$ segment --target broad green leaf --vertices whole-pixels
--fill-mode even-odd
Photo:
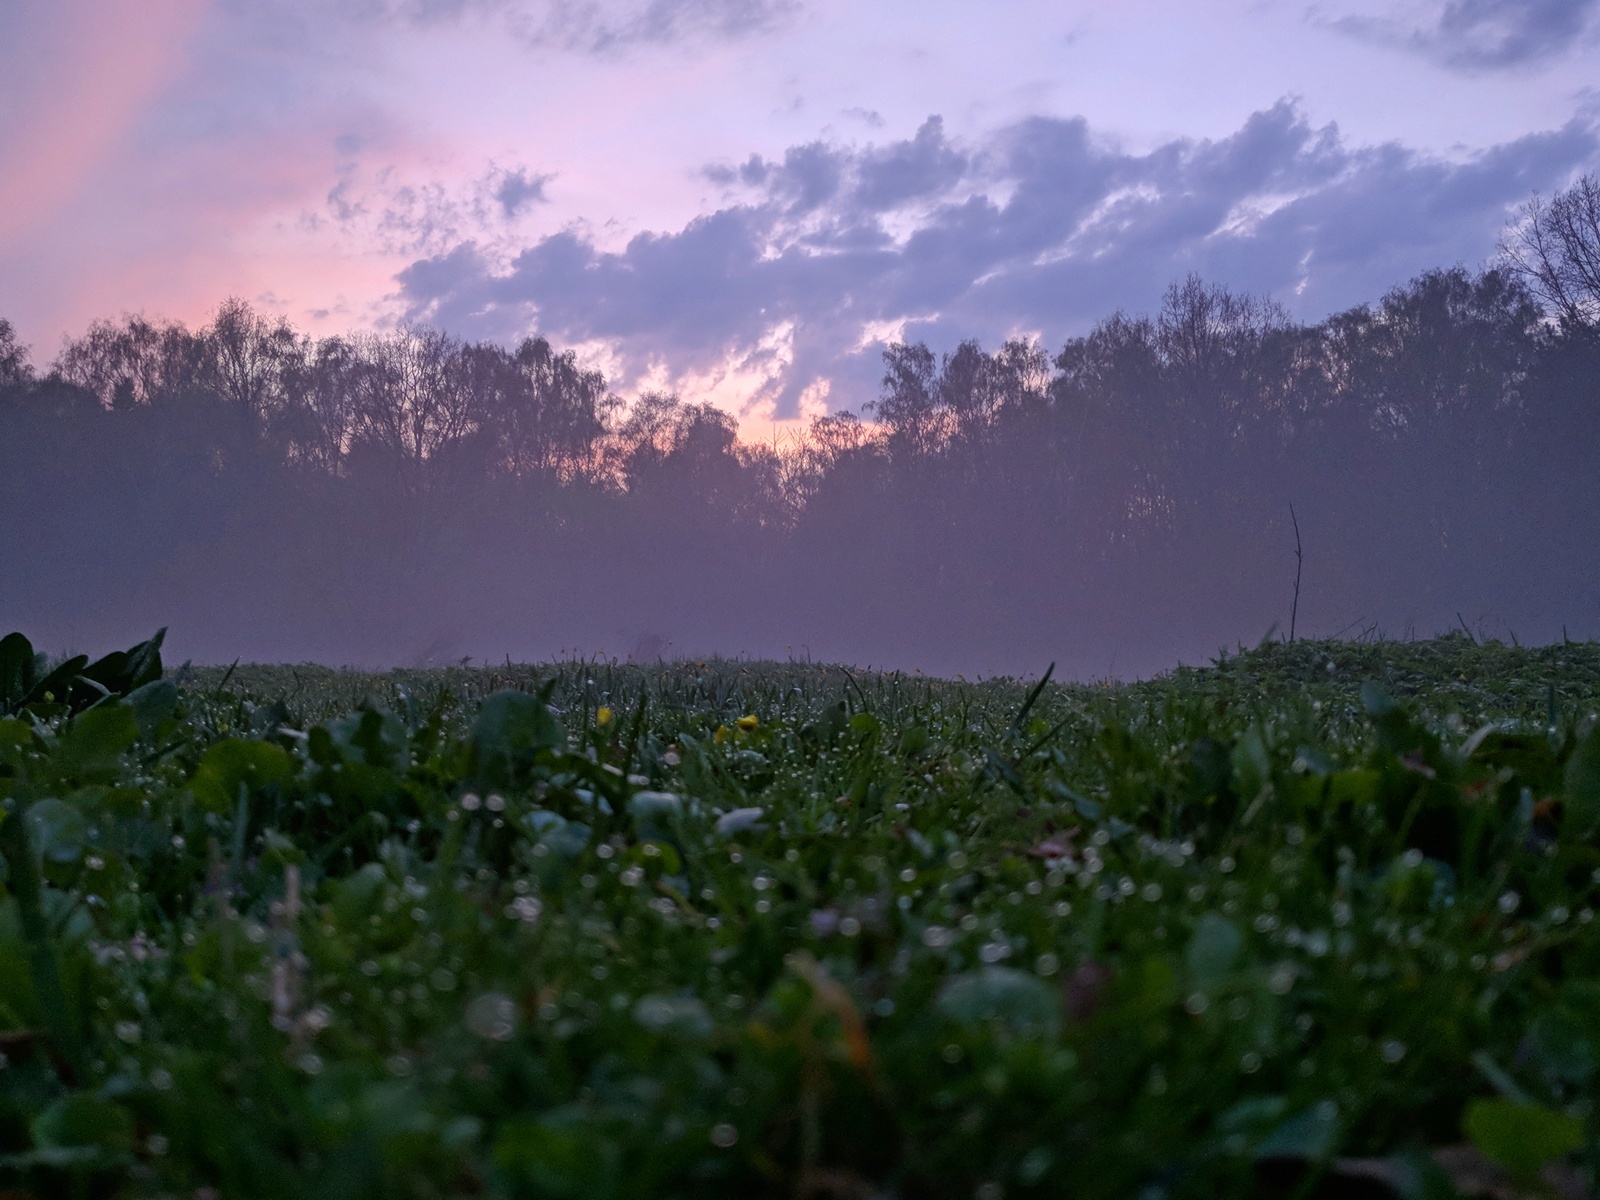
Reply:
[[[63,1097],[42,1112],[33,1120],[31,1130],[36,1146],[41,1149],[68,1149],[87,1147],[116,1151],[128,1151],[132,1146],[134,1127],[132,1116],[119,1105],[86,1092],[75,1092]]]
[[[1185,963],[1192,985],[1202,990],[1212,990],[1224,983],[1237,960],[1244,943],[1243,935],[1234,923],[1217,913],[1206,913],[1197,923],[1185,953]]]
[[[1247,800],[1255,798],[1271,777],[1270,759],[1261,728],[1253,726],[1240,737],[1231,754],[1231,764],[1235,790],[1242,799]]]
[[[62,734],[52,762],[62,777],[83,778],[114,772],[118,766],[121,753],[136,743],[139,736],[139,726],[134,710],[123,704],[109,702],[80,714],[68,724]]]
[[[1565,771],[1565,824],[1572,834],[1579,838],[1588,838],[1600,823],[1600,726],[1596,726],[1575,749],[1567,761]]]
[[[1336,1148],[1339,1134],[1338,1107],[1333,1101],[1325,1101],[1285,1119],[1257,1144],[1254,1156],[1259,1159],[1279,1158],[1321,1161],[1329,1157]]]
[[[146,738],[152,737],[162,722],[173,716],[176,710],[179,696],[177,687],[171,680],[159,679],[145,684],[129,693],[126,700],[128,706],[134,713],[141,735]]]
[[[232,813],[237,803],[241,786],[251,792],[270,783],[283,781],[293,775],[293,764],[289,755],[280,747],[265,742],[229,739],[212,746],[202,759],[191,782],[192,791],[201,806],[216,813]]]
[[[938,996],[937,1007],[944,1015],[962,1024],[997,1023],[1014,1034],[1054,1037],[1059,1029],[1061,1013],[1061,999],[1058,991],[1036,976],[1016,969],[1000,966],[987,966],[977,971],[956,976],[947,981]]]
[[[538,752],[564,749],[567,743],[567,732],[542,699],[524,692],[502,690],[485,699],[472,726],[471,747],[478,774],[487,782],[509,784],[532,763]]]
[[[18,710],[35,685],[35,654],[32,646],[22,634],[13,632],[0,639],[0,714],[8,714]]]
[[[634,1006],[633,1017],[638,1024],[656,1033],[692,1040],[707,1038],[714,1029],[714,1023],[704,1004],[693,995],[649,995],[640,999]]]
[[[395,715],[372,708],[368,708],[349,717],[329,722],[326,727],[333,742],[343,753],[344,759],[377,767],[391,767],[407,749],[406,728]]]
[[[618,1147],[577,1112],[556,1111],[537,1119],[515,1118],[502,1123],[492,1154],[498,1169],[527,1186],[516,1194],[559,1200],[608,1200],[617,1194],[621,1165]]]
[[[49,861],[62,864],[76,861],[82,856],[87,835],[87,823],[79,808],[58,798],[48,797],[35,802],[27,810],[28,828],[34,852]]]
[[[1463,1124],[1465,1133],[1480,1150],[1519,1177],[1533,1176],[1545,1163],[1564,1157],[1583,1145],[1583,1126],[1579,1119],[1544,1105],[1518,1103],[1504,1099],[1478,1099],[1467,1108]]]

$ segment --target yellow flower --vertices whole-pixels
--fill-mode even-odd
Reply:
[[[597,709],[595,718],[597,726],[604,727],[610,724],[613,718],[613,710],[608,706],[601,706]]]
[[[759,723],[758,718],[754,715],[746,715],[737,719],[736,724],[741,731],[748,732],[754,731],[758,727]]]
[[[722,743],[728,738],[730,730],[724,725],[719,725],[713,736],[713,741],[718,744]]]

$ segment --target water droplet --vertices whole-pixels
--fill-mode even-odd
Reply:
[[[1206,1012],[1210,1005],[1209,997],[1200,992],[1194,992],[1185,1001],[1184,1007],[1189,1014],[1197,1016]]]
[[[513,1034],[516,1014],[515,1004],[510,996],[499,992],[489,992],[476,997],[466,1008],[466,1023],[471,1032],[488,1040],[503,1041],[509,1040]]]
[[[710,1140],[713,1145],[722,1149],[730,1148],[737,1143],[739,1135],[737,1128],[732,1124],[724,1122],[713,1126],[710,1132]]]
[[[1248,1051],[1240,1059],[1240,1070],[1246,1074],[1253,1074],[1262,1067],[1262,1057],[1256,1051]]]
[[[1407,1051],[1405,1044],[1397,1040],[1391,1039],[1383,1042],[1380,1047],[1380,1056],[1384,1062],[1391,1065],[1400,1062],[1404,1057]]]
[[[1500,911],[1504,914],[1510,915],[1516,911],[1520,904],[1520,896],[1514,891],[1508,890],[1499,897],[1497,904]]]

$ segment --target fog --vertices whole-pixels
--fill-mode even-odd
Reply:
[[[1273,304],[1192,278],[1175,283],[1156,313],[1108,315],[1090,334],[1056,343],[887,347],[881,392],[777,445],[743,445],[726,413],[661,394],[619,401],[600,376],[537,337],[510,349],[417,327],[315,340],[234,300],[201,330],[134,317],[96,325],[37,365],[0,323],[0,624],[53,651],[112,649],[169,625],[169,660],[317,662],[375,667],[584,655],[639,660],[717,655],[835,661],[948,675],[1038,674],[1052,660],[1064,678],[1142,677],[1277,636],[1412,637],[1458,628],[1525,644],[1600,637],[1600,339],[1580,322],[1553,320],[1513,273],[1429,272],[1367,305],[1302,325]]]

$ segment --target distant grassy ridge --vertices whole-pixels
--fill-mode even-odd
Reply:
[[[340,713],[365,701],[383,704],[400,695],[420,696],[444,690],[465,708],[501,688],[535,688],[553,682],[555,704],[580,707],[599,693],[624,702],[645,694],[669,706],[730,712],[759,703],[799,708],[832,702],[859,688],[879,701],[904,703],[956,695],[981,695],[995,704],[1022,700],[1033,681],[1006,677],[968,681],[820,664],[713,658],[645,664],[575,659],[547,663],[411,668],[374,672],[312,664],[280,665],[186,666],[181,677],[199,691],[216,689],[282,704],[309,717]],[[1553,689],[1558,713],[1579,718],[1600,706],[1600,642],[1571,642],[1521,648],[1456,632],[1425,640],[1276,640],[1195,666],[1182,666],[1148,681],[1049,683],[1045,698],[1102,703],[1111,694],[1137,706],[1175,695],[1270,698],[1294,694],[1353,706],[1363,683],[1376,680],[1397,697],[1419,700],[1430,712],[1456,711],[1466,720],[1547,718]]]

